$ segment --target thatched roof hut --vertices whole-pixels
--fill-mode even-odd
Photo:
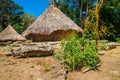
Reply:
[[[14,28],[10,25],[8,25],[7,28],[4,29],[0,34],[0,40],[1,42],[8,41],[22,41],[26,40],[23,36],[16,32]]]
[[[69,36],[73,31],[82,32],[82,29],[76,25],[73,21],[64,14],[57,8],[53,5],[51,5],[42,15],[38,17],[36,21],[25,30],[22,34],[24,36],[28,38],[30,38],[34,41],[55,41],[60,40]]]

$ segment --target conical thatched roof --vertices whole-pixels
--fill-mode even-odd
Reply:
[[[4,29],[0,34],[0,41],[20,41],[27,40],[25,38],[16,32],[14,28],[10,25],[8,25],[7,28]]]
[[[31,35],[36,34],[49,35],[54,32],[60,30],[65,31],[70,30],[74,30],[80,32],[82,32],[82,29],[76,25],[73,21],[64,14],[62,13],[64,12],[62,12],[57,8],[55,6],[51,5],[40,17],[38,17],[36,21],[24,31],[22,35],[28,37]]]

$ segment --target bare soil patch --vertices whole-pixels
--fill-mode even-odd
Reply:
[[[54,59],[54,57],[53,56],[43,57],[33,57],[21,58],[17,58],[10,56],[8,56],[2,55],[6,53],[4,51],[0,51],[0,80],[62,80],[62,74],[61,69],[62,71],[62,66],[61,66],[59,61]],[[111,50],[105,51],[100,51],[99,53],[103,54],[101,55],[100,56],[101,62],[101,66],[97,68],[99,69],[95,71],[92,70],[86,73],[84,73],[80,71],[70,72],[67,74],[68,80],[120,80],[120,46],[117,46],[117,48]]]

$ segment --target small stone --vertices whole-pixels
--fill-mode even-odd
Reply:
[[[115,75],[120,76],[120,70],[114,70],[116,71],[111,71],[111,73]]]
[[[52,67],[52,69],[57,67],[53,66],[50,66],[51,69]]]

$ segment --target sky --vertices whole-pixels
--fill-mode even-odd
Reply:
[[[36,18],[42,14],[46,9],[49,5],[49,4],[48,0],[12,0],[16,2],[15,3],[19,4],[22,8],[23,7],[24,12],[32,15],[36,17]]]

